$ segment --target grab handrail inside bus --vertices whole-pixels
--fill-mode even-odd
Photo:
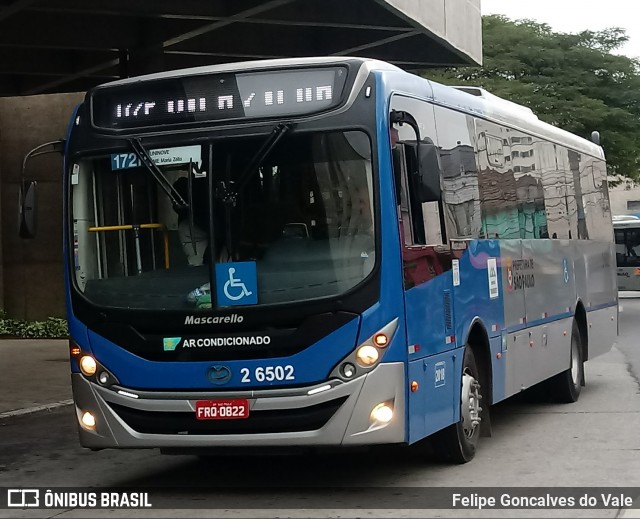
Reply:
[[[165,270],[169,270],[170,266],[169,253],[169,238],[167,229],[162,223],[147,223],[146,224],[132,225],[131,224],[121,225],[93,227],[88,228],[88,232],[105,232],[126,230],[145,229],[157,229],[162,230],[163,234],[164,248]],[[141,260],[138,256],[138,263],[139,265]]]

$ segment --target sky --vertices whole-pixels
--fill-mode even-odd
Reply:
[[[626,45],[615,53],[640,58],[640,0],[606,0],[602,2],[592,2],[588,0],[481,0],[482,14],[502,14],[511,19],[530,19],[550,25],[555,32],[576,33],[585,30],[591,30],[595,31],[611,27],[619,27],[625,30],[630,39]]]

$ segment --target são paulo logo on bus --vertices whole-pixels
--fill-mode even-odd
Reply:
[[[513,260],[508,256],[505,260],[505,265],[507,273],[507,290],[511,292],[512,291],[528,288],[533,288],[535,285],[535,273],[534,260],[530,258],[518,259]]]

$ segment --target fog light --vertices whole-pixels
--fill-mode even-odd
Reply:
[[[91,376],[95,374],[97,367],[95,359],[92,357],[87,355],[80,358],[80,368],[83,374],[87,376]]]
[[[387,403],[382,403],[374,407],[370,415],[371,421],[383,424],[387,424],[392,420],[393,416],[393,409],[391,405]]]
[[[378,361],[379,357],[378,350],[374,347],[369,345],[365,345],[360,347],[357,351],[356,356],[357,360],[361,365],[365,367],[369,367],[373,365]]]
[[[350,363],[346,363],[341,366],[341,373],[344,378],[351,378],[355,375],[356,371],[356,367],[352,364]]]
[[[82,423],[86,428],[90,429],[94,429],[96,424],[96,421],[94,416],[89,412],[84,412],[81,418]]]
[[[103,371],[101,372],[100,372],[98,376],[98,380],[100,384],[105,385],[109,382],[109,375],[107,372]]]

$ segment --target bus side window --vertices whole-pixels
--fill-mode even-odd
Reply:
[[[627,265],[635,267],[640,266],[640,230],[636,229],[627,229],[625,234],[626,252],[626,257]]]

